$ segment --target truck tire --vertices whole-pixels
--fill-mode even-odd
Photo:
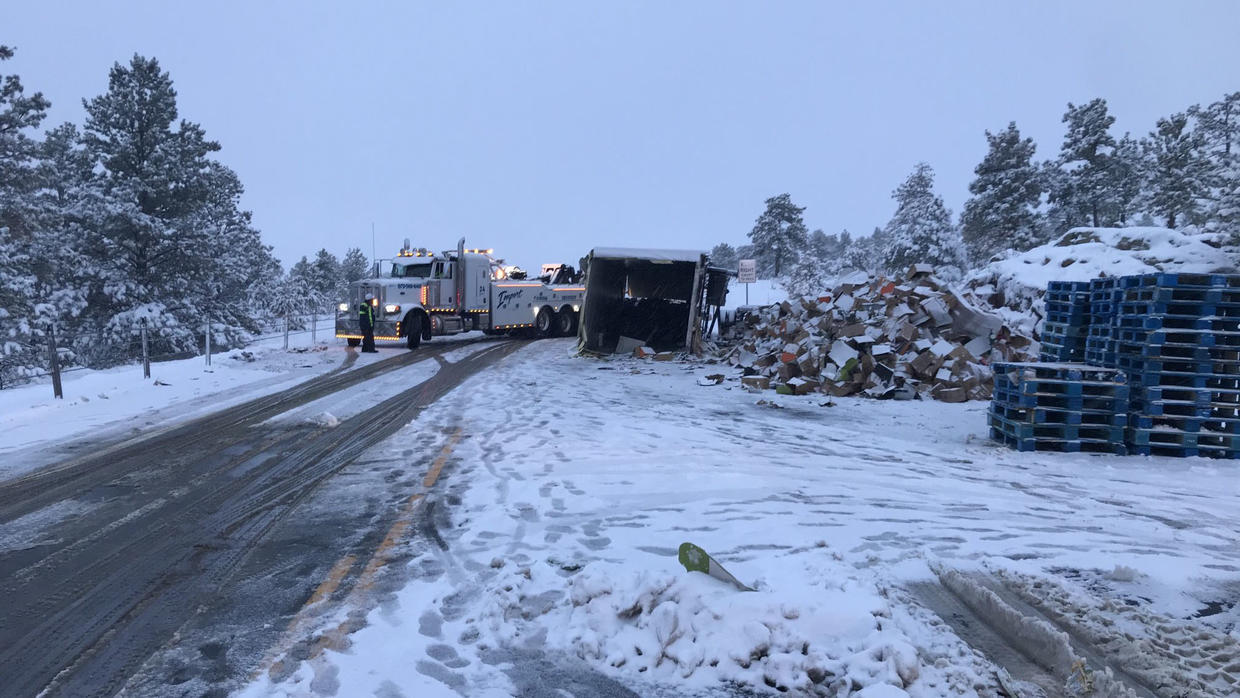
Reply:
[[[576,333],[577,325],[577,316],[575,312],[570,309],[565,309],[557,313],[556,320],[557,328],[556,326],[557,335],[563,337],[571,336]]]
[[[408,349],[413,350],[417,349],[422,339],[423,330],[422,327],[422,315],[415,313],[408,320],[406,327],[407,336],[406,337]]]
[[[361,345],[362,340],[359,338],[347,338],[347,345],[350,347],[357,347]]]
[[[550,308],[545,307],[541,309],[536,317],[535,325],[536,333],[539,338],[552,337],[556,329],[556,323]]]

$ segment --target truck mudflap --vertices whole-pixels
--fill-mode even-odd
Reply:
[[[375,340],[399,341],[403,339],[400,335],[399,328],[400,322],[385,320],[378,320],[375,324]],[[337,318],[335,336],[339,338],[356,339],[362,339],[359,322],[356,318]]]

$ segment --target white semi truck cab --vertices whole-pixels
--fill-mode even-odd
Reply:
[[[528,330],[544,337],[576,334],[584,288],[577,275],[567,265],[543,265],[543,276],[526,280],[523,274],[492,256],[492,250],[465,249],[463,237],[455,250],[437,254],[405,245],[395,258],[380,262],[377,276],[350,284],[349,297],[339,304],[336,316],[336,336],[346,339],[351,347],[361,343],[359,307],[372,294],[375,340],[404,341],[411,350],[432,337],[477,330],[493,334]]]

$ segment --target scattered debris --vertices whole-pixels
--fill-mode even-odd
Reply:
[[[742,385],[751,390],[775,389],[782,394],[803,395],[820,392],[836,397],[860,394],[909,400],[923,394],[947,403],[990,398],[992,383],[990,362],[1036,360],[1039,344],[1007,323],[982,300],[948,290],[932,274],[928,265],[913,265],[901,283],[883,277],[856,279],[819,298],[799,298],[764,307],[749,309],[733,327],[718,357],[743,371]]]

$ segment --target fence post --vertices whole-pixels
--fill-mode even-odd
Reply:
[[[312,314],[311,338],[312,340],[311,344],[313,348],[313,346],[317,345],[317,309]]]
[[[144,379],[149,379],[151,375],[150,370],[150,362],[148,338],[148,333],[145,320],[144,318],[141,330],[141,344],[143,368]]]
[[[289,321],[290,323],[289,315],[286,313],[284,317],[284,349],[288,351],[289,345]]]
[[[205,356],[205,361],[207,366],[211,366],[211,326],[209,318],[205,321],[204,334]]]
[[[55,337],[55,324],[53,322],[49,324],[49,331],[48,335],[49,343],[49,361],[54,393],[54,397],[58,399],[63,399],[63,395],[60,366]]]

